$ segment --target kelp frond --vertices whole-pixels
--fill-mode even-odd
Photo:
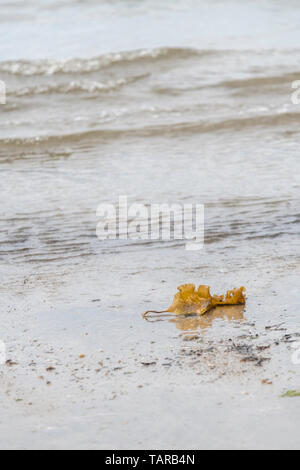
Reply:
[[[235,289],[228,291],[226,295],[218,296],[211,296],[210,287],[202,284],[197,290],[195,284],[186,284],[178,287],[178,292],[175,296],[172,304],[169,309],[161,312],[149,311],[144,313],[143,316],[147,316],[152,313],[169,313],[181,315],[184,314],[196,314],[203,315],[212,309],[218,306],[235,305],[244,305],[246,302],[246,290],[244,286],[239,289]]]

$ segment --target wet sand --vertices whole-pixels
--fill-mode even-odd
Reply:
[[[299,80],[299,5],[279,0],[229,2],[200,0],[107,2],[46,0],[21,4],[18,0],[1,4],[1,32],[11,40],[0,42],[0,81],[6,83],[7,103],[0,107],[0,303],[1,340],[7,344],[7,363],[0,366],[0,449],[100,448],[105,449],[299,448],[300,398],[281,398],[286,391],[300,389],[300,365],[292,364],[293,346],[299,341],[300,191],[299,132],[300,110],[292,83]],[[205,204],[205,250],[187,253],[184,240],[97,240],[97,207],[102,203],[116,204],[121,196],[127,196],[129,204]],[[147,310],[165,310],[171,303],[178,286],[187,283],[212,285],[212,292],[222,294],[235,287],[246,286],[248,295],[246,309],[219,309],[202,318],[195,317],[143,319],[141,314]]]
[[[235,279],[245,279],[248,290],[247,306],[216,310],[204,317],[153,318],[147,321],[139,315],[149,306],[164,306],[172,297],[181,270],[179,266],[173,270],[136,271],[136,258],[122,267],[123,256],[119,255],[113,264],[111,258],[103,261],[102,269],[107,273],[106,279],[99,280],[98,269],[93,263],[68,275],[65,271],[45,275],[24,273],[14,280],[14,297],[2,285],[2,312],[6,312],[4,339],[8,346],[8,364],[1,366],[1,409],[0,448],[50,449],[76,448],[112,449],[167,448],[172,449],[259,448],[300,448],[298,426],[300,415],[299,398],[281,398],[282,393],[299,388],[300,366],[292,364],[293,342],[298,341],[297,318],[300,302],[298,286],[299,267],[282,276],[258,276],[257,267],[239,268],[233,273],[216,271],[215,285],[231,286]],[[203,279],[204,267],[193,270],[186,268],[185,279]],[[112,288],[115,268],[120,272],[120,283]],[[213,278],[207,271],[207,280]]]

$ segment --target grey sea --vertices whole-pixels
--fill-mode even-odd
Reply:
[[[300,103],[300,4],[292,0],[120,0],[0,1],[0,82],[6,86],[6,104],[0,104],[0,340],[6,346],[6,360],[0,366],[0,447],[4,449],[101,449],[299,448],[300,398],[281,397],[287,392],[300,390],[299,276],[300,272],[300,165],[299,161]],[[184,240],[99,240],[96,235],[98,204],[116,204],[120,196],[127,196],[130,203],[201,204],[205,205],[205,245],[201,251],[186,252]],[[142,318],[144,310],[163,310],[170,305],[178,285],[190,283],[211,285],[215,294],[243,285],[247,288],[247,307],[215,310],[207,316]]]

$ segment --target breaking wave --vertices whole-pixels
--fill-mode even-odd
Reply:
[[[39,76],[41,75],[50,76],[58,74],[84,74],[98,71],[102,69],[117,65],[145,63],[151,63],[163,60],[163,61],[173,59],[182,60],[197,57],[204,57],[210,55],[218,54],[218,51],[208,50],[201,51],[190,48],[159,48],[155,49],[147,49],[115,53],[105,55],[88,59],[83,59],[49,60],[27,61],[25,60],[4,62],[0,63],[0,72],[13,75],[26,76]]]
[[[98,142],[129,137],[141,138],[150,137],[188,135],[208,133],[212,133],[220,131],[241,132],[259,128],[266,129],[264,128],[280,127],[282,132],[293,124],[299,125],[300,119],[300,113],[283,113],[281,114],[267,115],[248,117],[236,119],[228,119],[215,122],[197,122],[177,123],[168,125],[150,126],[139,128],[120,128],[87,130],[82,132],[58,135],[42,136],[31,138],[18,138],[0,139],[0,146],[3,151],[5,147],[24,146],[29,147],[46,145],[55,146],[61,144],[66,144],[70,145],[85,141],[90,142]]]
[[[91,93],[106,93],[112,91],[116,91],[127,85],[131,84],[143,78],[147,77],[147,73],[142,75],[134,76],[126,78],[122,78],[117,80],[112,80],[105,82],[92,81],[88,80],[83,81],[79,80],[64,83],[42,84],[34,86],[21,88],[16,90],[8,91],[7,95],[10,96],[20,97],[25,96],[32,96],[52,94],[69,94],[82,92]]]

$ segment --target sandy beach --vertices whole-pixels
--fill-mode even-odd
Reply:
[[[299,367],[292,363],[293,341],[300,341],[297,318],[299,306],[298,270],[292,265],[289,272],[261,276],[257,267],[238,268],[234,273],[212,268],[185,268],[185,278],[213,278],[220,285],[242,278],[247,281],[249,299],[246,307],[226,307],[205,316],[146,321],[138,314],[153,304],[163,305],[182,274],[181,263],[166,269],[162,260],[155,271],[146,270],[144,256],[122,266],[122,256],[117,256],[114,263],[101,264],[107,274],[105,282],[99,282],[98,268],[91,264],[75,274],[57,273],[45,275],[27,274],[25,286],[22,275],[19,281],[8,277],[7,282],[14,285],[15,296],[6,296],[7,289],[2,285],[2,311],[6,312],[5,340],[9,345],[8,358],[12,363],[1,367],[2,409],[0,439],[2,448],[157,449],[164,447],[171,449],[200,449],[299,448],[298,417],[298,398],[281,398],[286,391],[297,389],[299,382]],[[115,270],[121,271],[120,284],[111,289]],[[88,278],[90,290],[83,288],[74,295],[79,286],[85,286]]]
[[[294,81],[300,80],[298,7],[294,2],[180,1],[110,2],[48,1],[25,4],[18,1],[0,3],[3,13],[0,36],[14,38],[0,43],[0,80],[6,86],[6,103],[0,105],[0,294],[1,342],[6,348],[6,359],[0,365],[0,449],[196,449],[299,449],[300,397],[300,379],[299,281],[300,269],[299,217],[300,190],[299,137],[300,104],[292,99]],[[205,211],[204,248],[198,251],[186,251],[186,239],[98,239],[99,205],[117,204],[120,196],[127,197],[130,204],[203,204]],[[167,310],[179,286],[186,283],[210,285],[216,295],[244,285],[247,290],[247,305],[217,308],[205,315],[141,317],[145,310]]]

